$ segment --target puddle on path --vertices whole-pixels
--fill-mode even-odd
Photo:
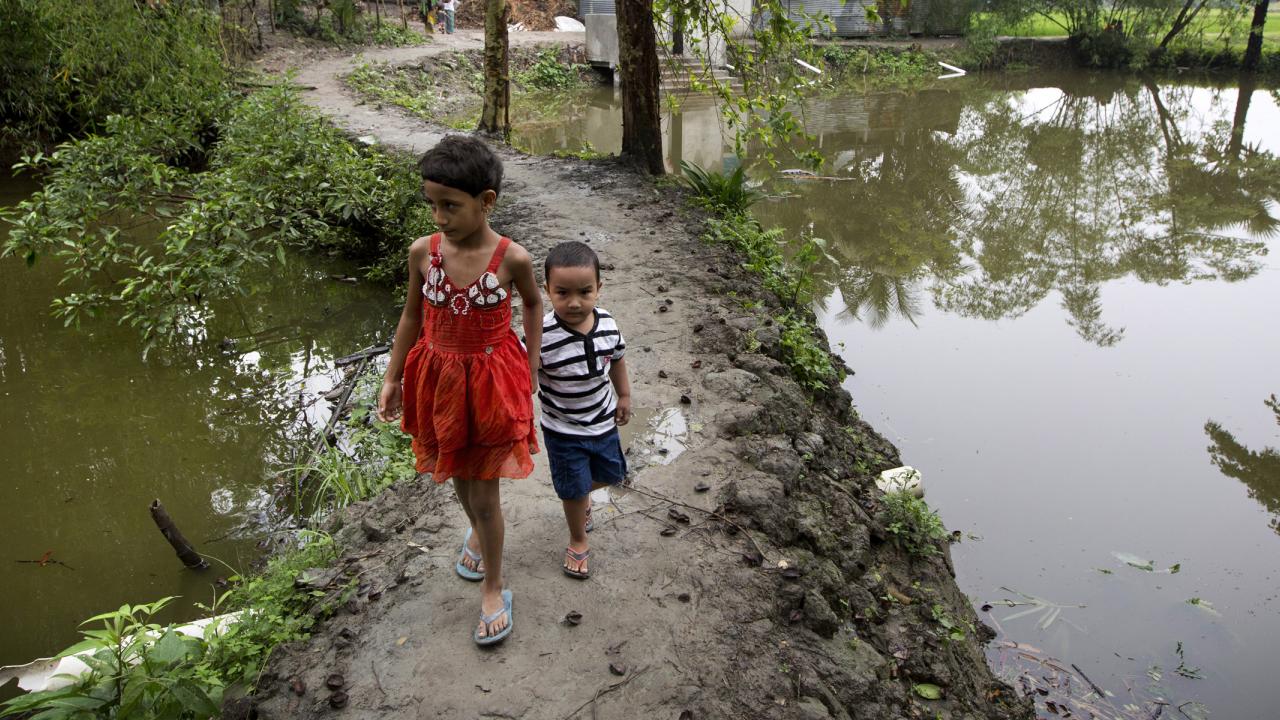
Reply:
[[[632,478],[637,471],[651,464],[669,465],[687,449],[690,425],[683,411],[676,407],[662,408],[635,408],[630,422],[619,429],[622,446],[628,460],[629,474]],[[596,510],[598,518],[608,518],[621,511],[618,503],[629,495],[626,486],[601,488],[591,492],[592,505],[603,508]]]

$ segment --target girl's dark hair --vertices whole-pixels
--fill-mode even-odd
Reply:
[[[590,267],[594,270],[597,283],[600,279],[600,265],[598,256],[594,250],[586,244],[579,241],[569,241],[558,244],[550,250],[544,263],[544,282],[549,283],[550,272],[553,268],[562,267]]]
[[[453,134],[445,137],[435,146],[423,154],[418,163],[419,172],[423,179],[463,191],[474,197],[489,189],[499,194],[503,176],[503,167],[500,160],[485,142],[473,137]]]

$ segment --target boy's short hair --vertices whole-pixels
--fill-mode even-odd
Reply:
[[[464,191],[475,198],[486,190],[492,190],[499,195],[503,176],[503,166],[501,161],[485,142],[475,137],[453,134],[442,139],[438,144],[423,154],[418,163],[418,168],[422,179]]]
[[[568,241],[559,244],[552,248],[544,262],[544,282],[550,284],[550,273],[553,268],[562,267],[591,267],[594,271],[598,283],[600,279],[600,265],[598,256],[592,248],[580,241]]]

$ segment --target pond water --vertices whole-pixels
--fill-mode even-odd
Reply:
[[[787,179],[755,163],[752,173],[775,198],[755,208],[763,222],[826,240],[827,256],[810,270],[818,285],[821,322],[856,374],[846,382],[863,416],[900,447],[904,461],[922,470],[930,504],[967,538],[953,548],[960,583],[976,607],[1004,599],[1035,603],[979,613],[1008,640],[1031,645],[1029,654],[1073,664],[1111,693],[1116,716],[1148,717],[1123,706],[1162,697],[1190,714],[1232,718],[1275,718],[1280,692],[1275,680],[1280,634],[1280,453],[1280,417],[1264,404],[1280,383],[1280,92],[1228,83],[1155,81],[1105,74],[1035,74],[948,79],[913,90],[851,92],[811,100],[805,114],[829,179]],[[541,151],[587,138],[598,151],[617,150],[613,93],[600,90],[551,129],[524,128],[525,144]],[[714,170],[737,163],[719,139],[715,109],[708,106],[666,120],[669,158],[689,157]],[[990,657],[998,672],[1015,673],[1015,654],[993,646]]]
[[[384,340],[398,311],[385,288],[334,281],[331,276],[352,271],[341,264],[294,257],[283,272],[256,279],[238,301],[219,306],[204,330],[213,338],[235,341],[142,359],[138,333],[107,319],[68,329],[48,312],[61,274],[55,261],[45,258],[28,270],[19,258],[0,259],[0,409],[0,456],[5,472],[0,484],[0,611],[0,664],[18,663],[55,653],[78,639],[75,627],[86,617],[124,605],[182,595],[169,620],[193,613],[193,602],[211,603],[214,580],[233,573],[216,561],[206,572],[187,572],[151,521],[147,505],[157,497],[196,548],[238,569],[248,569],[288,518],[270,494],[278,471],[299,462],[304,430],[327,421],[329,405],[316,399],[339,380],[331,360]],[[8,179],[0,182],[0,204],[14,205],[36,188]]]

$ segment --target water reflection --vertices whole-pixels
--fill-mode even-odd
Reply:
[[[834,261],[815,270],[828,291],[840,290],[849,314],[879,326],[893,316],[912,321],[926,292],[938,308],[964,316],[994,320],[1021,316],[1057,291],[1068,321],[1084,340],[1105,347],[1121,341],[1125,330],[1105,320],[1099,291],[1106,282],[1128,276],[1150,283],[1245,280],[1259,272],[1266,247],[1260,239],[1277,232],[1276,200],[1280,197],[1280,162],[1273,153],[1243,142],[1252,88],[1238,92],[1233,113],[1222,105],[1231,93],[1217,90],[1206,108],[1204,89],[1102,76],[1074,76],[1039,87],[972,84],[954,92],[884,93],[811,101],[807,116],[816,123],[830,175],[852,182],[775,180],[774,186],[799,195],[761,208],[766,221],[826,238]]]
[[[18,260],[0,261],[0,304],[9,309],[0,325],[0,451],[10,481],[0,485],[0,544],[8,550],[0,565],[0,603],[7,616],[23,618],[0,639],[0,665],[53,653],[74,640],[76,623],[109,607],[171,595],[186,597],[175,612],[189,611],[191,602],[211,600],[210,582],[225,570],[203,575],[184,573],[148,518],[146,507],[157,496],[200,550],[243,569],[261,553],[254,546],[262,531],[282,521],[269,492],[273,471],[297,462],[300,434],[327,415],[327,405],[313,401],[337,380],[331,359],[382,340],[392,320],[385,289],[332,281],[333,264],[292,257],[285,271],[252,278],[238,297],[219,306],[201,332],[216,342],[143,359],[136,329],[106,321],[86,321],[80,329],[66,328],[47,311],[59,290],[60,268],[43,260],[29,270]],[[47,551],[76,569],[57,573],[13,560],[37,558]],[[25,185],[0,183],[0,202],[13,203],[34,189]]]
[[[1272,447],[1265,447],[1260,451],[1254,451],[1237,441],[1233,434],[1214,421],[1208,421],[1205,426],[1205,431],[1212,443],[1208,449],[1212,463],[1225,475],[1245,483],[1249,497],[1261,503],[1273,516],[1270,522],[1271,528],[1280,534],[1280,451]],[[1265,403],[1275,414],[1277,425],[1280,425],[1280,402],[1273,394]]]

